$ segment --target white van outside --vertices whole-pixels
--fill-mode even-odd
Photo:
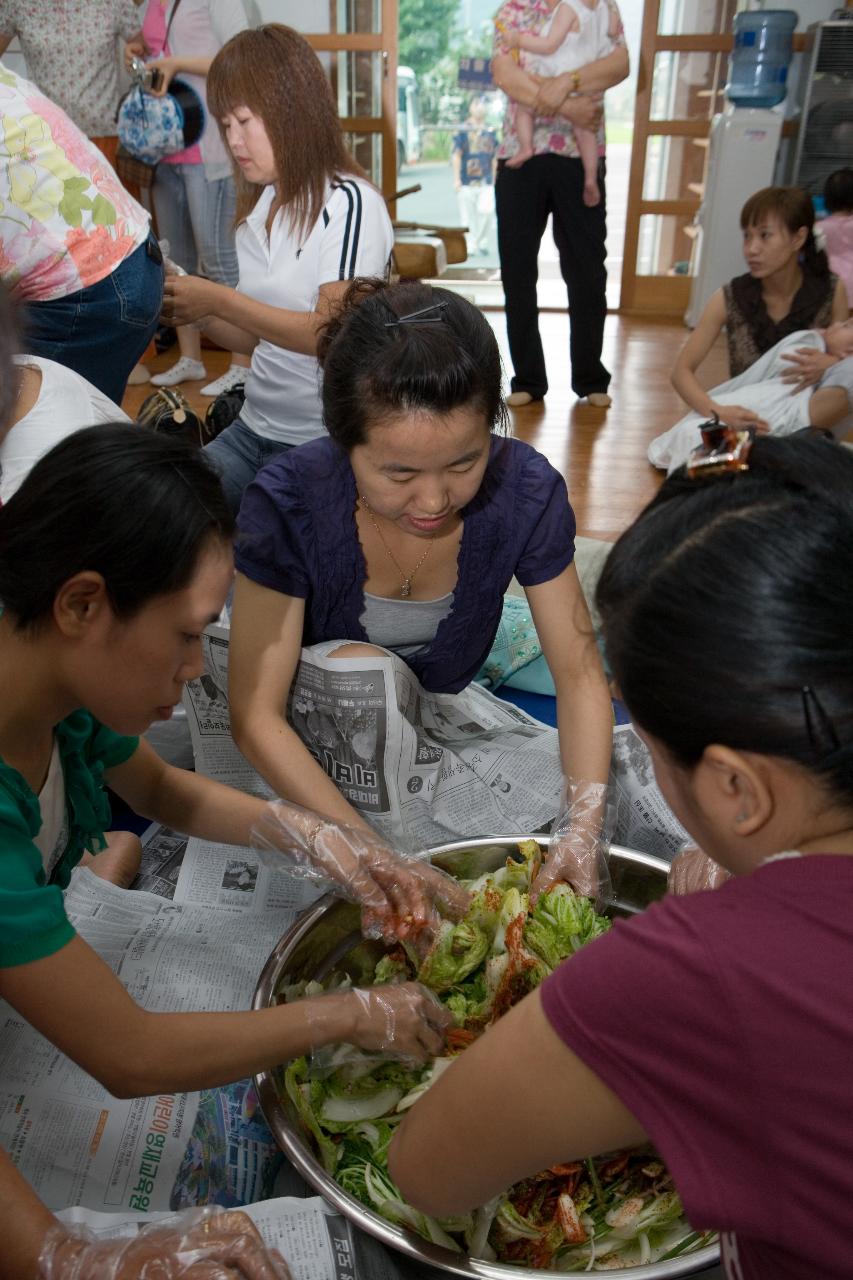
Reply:
[[[409,67],[397,66],[397,90],[398,94],[396,131],[397,135],[397,155],[398,171],[406,164],[413,164],[421,158],[421,133],[418,86],[415,72]]]

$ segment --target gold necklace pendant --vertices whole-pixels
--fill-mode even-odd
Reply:
[[[424,563],[432,548],[435,537],[434,533],[429,535],[428,545],[414,568],[407,575],[391,550],[365,498],[360,495],[359,500],[365,511],[382,544],[384,549],[400,575],[402,580],[400,595],[401,599],[407,599],[411,596],[412,582],[415,575]]]

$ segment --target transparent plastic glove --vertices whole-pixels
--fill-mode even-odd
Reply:
[[[164,271],[167,276],[186,276],[188,273],[178,264],[169,257],[171,247],[169,242],[166,238],[161,238],[158,243],[163,257]]]
[[[356,988],[341,994],[333,994],[306,1001],[304,1007],[315,1048],[341,1040],[368,1052],[388,1054],[417,1062],[427,1061],[441,1054],[447,1031],[453,1022],[452,1016],[428,989],[417,983],[383,985],[367,989]]]
[[[250,1217],[238,1211],[224,1212],[218,1209],[194,1209],[146,1227],[132,1238],[97,1240],[83,1227],[70,1228],[58,1223],[48,1231],[41,1249],[35,1280],[291,1280],[289,1269],[277,1250],[268,1250]]]
[[[672,894],[681,896],[696,892],[715,889],[730,878],[731,873],[714,861],[694,844],[687,844],[682,847],[676,855],[670,867],[668,878],[667,891]]]
[[[439,911],[453,919],[462,918],[469,905],[471,895],[450,876],[421,859],[398,854],[367,831],[321,819],[317,814],[293,804],[277,801],[269,804],[252,833],[252,844],[258,851],[274,851],[275,857],[271,865],[281,866],[284,853],[288,871],[330,887],[334,892],[361,906],[363,933],[390,942],[405,938],[417,940],[433,934],[439,925]]]
[[[446,1034],[453,1022],[452,1015],[427,988],[416,982],[368,989],[356,989],[349,995],[358,1002],[359,1010],[355,1020],[355,1031],[361,1048],[391,1053],[402,1058],[426,1061],[440,1055],[444,1047]]]
[[[578,894],[595,899],[598,905],[606,904],[612,896],[612,886],[606,858],[612,815],[608,800],[607,784],[574,779],[567,779],[563,808],[552,826],[550,847],[532,887],[531,899],[534,904],[538,896],[559,882],[567,882]]]

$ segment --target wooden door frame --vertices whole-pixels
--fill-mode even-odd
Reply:
[[[381,190],[386,199],[395,193],[397,178],[397,144],[396,139],[397,99],[398,5],[398,0],[380,0],[380,31],[376,33],[342,34],[334,32],[324,33],[300,32],[317,53],[367,52],[380,54],[382,59],[381,115],[377,117],[341,117],[341,125],[346,132],[381,135],[382,179]]]

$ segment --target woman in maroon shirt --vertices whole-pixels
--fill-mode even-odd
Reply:
[[[853,454],[823,439],[757,439],[742,470],[677,472],[610,554],[598,591],[610,661],[627,705],[651,752],[658,782],[673,811],[708,854],[733,874],[719,889],[665,900],[587,945],[465,1052],[407,1116],[391,1147],[390,1172],[408,1200],[439,1219],[484,1204],[508,1186],[555,1164],[652,1140],[669,1167],[693,1227],[721,1231],[724,1263],[730,1280],[839,1280],[850,1275],[850,1205],[853,1201],[853,1112],[850,1086],[853,1034],[853,669],[849,586],[853,573]]]

